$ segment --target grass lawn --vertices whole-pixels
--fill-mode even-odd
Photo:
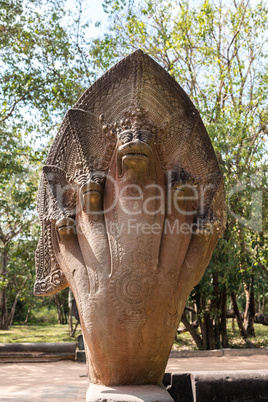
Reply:
[[[250,341],[257,347],[268,347],[268,326],[267,326],[260,324],[254,324],[255,333],[255,337],[250,338]],[[239,336],[239,331],[236,325],[234,333],[230,328],[230,324],[228,327],[228,332],[230,347],[233,348],[245,348],[247,347],[244,341]]]
[[[268,327],[261,324],[254,324],[255,332],[255,337],[249,338],[256,348],[268,347]],[[227,329],[229,342],[229,348],[247,348],[245,341],[240,337],[238,328],[235,322],[235,331],[232,330],[232,320],[228,319]],[[197,350],[197,347],[190,334],[187,332],[177,336],[177,340],[174,344],[174,350]]]
[[[77,337],[81,332],[80,327],[77,328],[75,338],[71,338],[68,333],[68,325],[64,325],[44,323],[38,323],[40,324],[17,325],[13,325],[11,329],[6,331],[0,330],[0,343],[10,343],[33,342],[76,342]],[[257,347],[268,347],[268,327],[260,324],[255,324],[255,329],[256,337],[250,338],[251,342]],[[198,350],[190,334],[187,332],[177,336],[177,340],[174,344],[173,349],[180,350]],[[237,325],[235,325],[235,332],[232,331],[231,319],[228,320],[228,325],[229,347],[232,348],[246,348],[246,345],[239,335]]]
[[[76,342],[77,336],[81,333],[80,328],[76,332],[75,338],[70,338],[68,331],[68,325],[53,324],[45,323],[37,323],[39,324],[17,325],[12,325],[11,330],[0,330],[0,343],[23,343],[32,342],[37,343],[46,342],[50,343],[55,342]]]

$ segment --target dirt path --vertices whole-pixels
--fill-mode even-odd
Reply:
[[[86,367],[85,363],[81,363],[70,361],[63,361],[52,363],[6,363],[0,364],[0,401],[33,402],[47,401],[52,402],[65,401],[63,402],[85,401],[85,398],[87,386]],[[166,371],[171,372],[215,371],[238,370],[268,370],[268,360],[267,355],[255,355],[253,356],[239,356],[176,358],[169,359]]]

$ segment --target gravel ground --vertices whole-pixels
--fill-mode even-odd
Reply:
[[[65,401],[63,402],[85,401],[86,392],[88,381],[86,374],[86,364],[72,361],[62,361],[50,363],[4,363],[0,364],[0,401],[33,402],[47,401],[52,402]],[[267,355],[254,355],[252,356],[233,356],[211,357],[171,358],[168,362],[166,372],[222,371],[235,370],[248,370],[253,371],[268,370],[268,362]]]

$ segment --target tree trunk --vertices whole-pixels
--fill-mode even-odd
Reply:
[[[2,256],[2,264],[1,270],[2,280],[4,284],[1,290],[1,303],[0,301],[1,308],[0,325],[0,329],[7,330],[8,328],[8,321],[7,300],[7,289],[5,284],[6,282],[7,271],[8,257],[8,252],[6,248],[4,248]]]
[[[206,300],[204,295],[200,293],[198,287],[195,288],[195,296],[197,316],[198,325],[201,331],[202,347],[203,350],[209,350],[224,347],[228,347],[227,322],[227,315],[226,308],[227,300],[226,289],[219,291],[219,285],[218,276],[214,274],[213,279],[214,292],[209,301]]]
[[[184,311],[182,315],[181,320],[185,327],[188,332],[189,330],[189,332],[194,340],[199,350],[202,350],[203,348],[202,340],[201,338],[197,332],[194,328],[189,322],[186,317],[185,310]]]
[[[79,323],[80,322],[76,321],[75,325],[74,325],[72,330],[70,334],[71,337],[75,337],[76,330]]]
[[[253,279],[252,278],[252,283],[250,295],[249,314],[249,319],[248,323],[247,332],[249,336],[255,336],[254,324],[255,320],[255,303],[253,283]]]
[[[218,313],[220,311],[221,305],[221,295],[219,291],[219,284],[218,275],[214,273],[213,278],[213,286],[214,290],[213,293],[213,297],[211,298],[210,309],[210,315],[211,317],[211,313],[214,318],[214,322],[212,322],[212,328],[214,328],[214,333],[212,333],[213,339],[212,343],[210,340],[210,345],[209,349],[211,349],[220,348],[221,344],[220,338],[221,322],[220,324],[221,319]]]
[[[254,320],[256,311],[255,310],[255,306],[254,287],[254,283],[255,273],[254,268],[253,266],[251,273],[251,279],[249,297],[248,311],[247,320],[247,324],[245,327],[246,330],[248,335],[251,336],[255,336],[254,327]]]
[[[8,320],[8,328],[10,328],[13,322],[14,317],[15,313],[15,311],[18,299],[24,287],[24,286],[29,278],[30,277],[26,277],[23,282],[18,292],[17,293],[12,307],[10,313]]]
[[[240,228],[239,232],[240,246],[240,269],[242,273],[244,279],[243,280],[244,290],[246,298],[245,314],[244,317],[243,327],[248,337],[254,335],[254,317],[255,313],[254,288],[254,265],[251,269],[251,275],[249,279],[247,273],[248,269],[248,265],[246,255],[247,253],[252,254],[248,249],[245,244],[245,236],[244,229]]]
[[[74,297],[71,288],[69,288],[68,297],[68,301],[69,313],[68,317],[69,327],[69,333],[71,337],[74,337],[76,332],[77,327],[79,323],[78,319],[75,324],[74,326],[73,323],[73,301]]]
[[[183,327],[179,327],[177,330],[177,335],[187,332],[190,332],[189,329],[188,330],[185,326]],[[189,322],[189,323],[193,329],[197,329],[198,328],[198,324],[197,320],[192,323]]]
[[[261,313],[264,314],[265,310],[266,300],[265,296],[263,294],[262,302]]]
[[[196,296],[197,316],[198,323],[201,333],[202,345],[202,349],[205,350],[209,349],[209,329],[207,323],[207,316],[208,312],[206,310],[206,300],[203,294],[200,293],[198,289],[196,289]]]
[[[234,334],[235,330],[235,320],[236,319],[232,318],[232,331]]]
[[[73,332],[73,328],[72,311],[72,302],[73,296],[71,288],[69,288],[68,297],[68,304],[69,312],[68,317],[69,329],[69,333],[71,337]]]
[[[239,329],[241,335],[245,341],[248,347],[253,348],[254,348],[254,345],[247,339],[248,337],[248,335],[244,328],[240,312],[239,311],[236,299],[234,292],[231,292],[231,298],[235,315],[236,316]]]
[[[20,292],[16,295],[16,296],[12,307],[8,318],[8,328],[10,328],[13,322],[15,311],[18,299]]]
[[[30,305],[27,311],[26,317],[24,323],[25,324],[29,323],[28,322],[29,317],[31,312],[32,306],[33,305]]]
[[[57,315],[58,323],[62,325],[66,324],[67,322],[64,311],[64,301],[62,301],[59,295],[60,294],[55,294],[54,296],[53,294],[53,299],[55,302],[57,310]]]
[[[244,327],[241,315],[239,311],[236,299],[236,294],[235,296],[234,292],[231,292],[231,297],[234,313],[236,317],[238,326],[240,333],[240,334],[243,338],[247,338],[248,335],[247,334]]]
[[[0,329],[5,330],[9,329],[8,328],[8,321],[7,304],[7,298],[6,289],[4,286],[4,288],[2,291],[1,312]]]
[[[204,351],[205,350],[207,350],[208,346],[207,337],[208,339],[207,330],[207,329],[205,321],[205,310],[206,308],[202,295],[200,295],[199,316],[199,324],[202,336],[202,342]],[[201,315],[200,313],[203,313],[203,317],[201,319]]]
[[[246,330],[248,336],[255,336],[254,329],[255,306],[254,291],[254,266],[252,269],[250,284],[249,285],[245,284],[244,286],[246,297],[246,305],[244,317],[244,324],[245,332]]]
[[[207,349],[209,350],[213,350],[216,348],[215,341],[215,333],[213,324],[213,320],[211,319],[210,314],[209,312],[205,312],[204,317],[204,323],[206,327],[206,331],[207,339],[206,344],[207,342]]]
[[[224,287],[221,293],[221,306],[220,304],[221,315],[220,320],[221,318],[221,327],[220,329],[222,342],[222,347],[224,348],[228,348],[228,343],[227,324],[227,314],[226,310],[227,306],[227,296],[225,287]]]

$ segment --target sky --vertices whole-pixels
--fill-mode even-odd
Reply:
[[[92,22],[89,27],[87,31],[87,36],[92,37],[101,36],[108,24],[108,15],[103,11],[102,2],[101,0],[82,0],[82,6],[84,18],[84,22],[89,20]],[[66,5],[72,12],[77,13],[76,5],[79,3],[79,0],[67,0]],[[101,20],[101,26],[96,28],[95,23]]]
[[[103,10],[102,4],[103,2],[102,0],[67,0],[66,4],[68,8],[74,12],[76,12],[76,5],[81,1],[82,1],[83,13],[85,17],[85,21],[91,20],[92,24],[88,27],[87,33],[89,37],[94,37],[101,36],[105,32],[105,28],[107,28],[108,24],[108,16]],[[197,6],[204,0],[192,0],[192,3]],[[254,6],[262,0],[250,0],[251,5]],[[101,27],[95,27],[95,23],[98,21],[101,21]],[[265,4],[268,3],[268,0],[263,0]],[[224,6],[224,0],[223,1]]]

